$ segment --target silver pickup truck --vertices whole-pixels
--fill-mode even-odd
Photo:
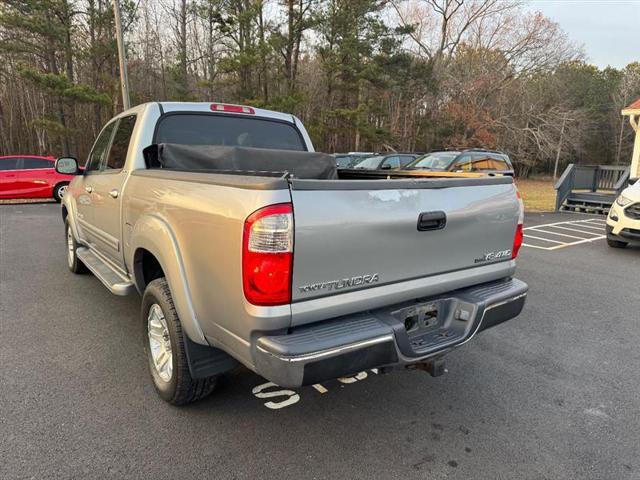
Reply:
[[[240,363],[279,385],[289,387],[308,385],[375,367],[413,366],[437,375],[443,372],[443,355],[470,340],[476,333],[517,316],[523,307],[528,286],[513,277],[522,236],[522,205],[511,177],[460,178],[457,174],[437,177],[341,178],[332,157],[316,153],[302,123],[292,115],[233,105],[193,103],[148,103],[125,111],[109,122],[99,135],[82,171],[73,157],[58,158],[57,171],[76,175],[61,203],[65,226],[68,266],[74,274],[89,270],[115,295],[127,295],[136,291],[142,295],[141,326],[152,380],[161,397],[172,404],[185,404],[210,394],[219,375]]]

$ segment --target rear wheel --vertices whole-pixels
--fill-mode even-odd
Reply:
[[[55,186],[53,190],[53,197],[56,202],[60,202],[66,192],[68,187],[68,183],[63,183]]]
[[[621,241],[612,239],[611,238],[607,238],[607,243],[610,247],[615,248],[623,248],[627,247],[628,243],[626,242]]]
[[[192,379],[189,369],[184,344],[184,336],[179,318],[175,309],[169,288],[166,279],[162,277],[149,283],[143,295],[142,306],[143,341],[147,356],[150,373],[155,387],[161,398],[173,405],[182,405],[196,401],[209,395],[215,389],[217,376],[201,379]]]
[[[69,270],[74,273],[78,274],[87,272],[87,268],[77,256],[77,249],[79,246],[75,239],[72,228],[71,228],[68,219],[65,222],[65,235],[67,250],[67,261]]]

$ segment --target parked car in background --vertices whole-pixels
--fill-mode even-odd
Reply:
[[[377,155],[372,152],[350,152],[345,154],[335,154],[333,155],[336,161],[337,169],[351,168],[362,160]]]
[[[514,175],[514,170],[510,159],[506,154],[498,151],[479,149],[469,149],[465,150],[445,151],[437,151],[428,153],[418,158],[413,162],[405,167],[409,170],[448,171],[455,172],[485,172],[491,174]]]
[[[640,181],[626,188],[618,197],[611,207],[608,216],[606,224],[607,243],[610,247],[617,248],[624,248],[631,242],[640,242]]]
[[[377,155],[369,157],[360,161],[349,168],[358,169],[378,170],[395,169],[403,169],[422,154],[416,153],[391,153],[389,154]]]
[[[13,198],[53,198],[59,202],[66,191],[69,182],[73,179],[73,175],[65,175],[55,172],[55,159],[50,157],[22,155],[0,157],[0,198],[6,199]]]

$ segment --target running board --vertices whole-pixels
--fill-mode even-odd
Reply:
[[[110,265],[101,259],[93,252],[89,248],[83,247],[77,247],[76,254],[78,258],[113,294],[121,296],[129,295],[135,291],[135,286],[130,280],[124,277],[113,269]]]

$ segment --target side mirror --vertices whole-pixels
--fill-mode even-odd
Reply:
[[[77,159],[73,157],[60,157],[55,162],[55,169],[57,173],[68,175],[76,175],[80,172]]]
[[[383,164],[381,167],[382,170],[389,170],[391,169],[391,165],[389,164]]]

